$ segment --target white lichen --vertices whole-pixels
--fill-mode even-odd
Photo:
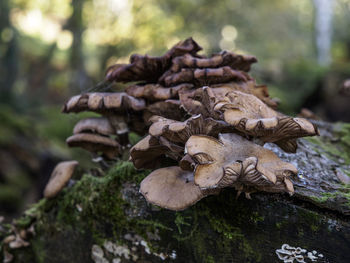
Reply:
[[[282,249],[278,249],[275,251],[277,255],[280,260],[283,260],[284,263],[292,263],[297,262],[302,263],[313,262],[317,262],[318,258],[323,258],[323,254],[318,254],[317,251],[313,250],[312,252],[309,252],[305,249],[298,247],[293,247],[287,244],[283,244],[281,248]]]
[[[118,244],[117,242],[113,242],[109,240],[105,240],[102,247],[95,245],[92,246],[91,255],[92,258],[95,263],[121,263],[123,258],[132,262],[136,262],[139,258],[138,254],[147,253],[147,254],[155,256],[162,260],[171,259],[176,259],[176,251],[174,250],[170,253],[161,252],[159,253],[151,251],[149,244],[143,238],[138,235],[126,234],[123,238],[131,242],[131,246],[123,245]],[[157,238],[158,240],[157,233],[152,236]],[[143,250],[140,253],[139,249]]]

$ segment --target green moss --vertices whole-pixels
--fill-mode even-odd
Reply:
[[[315,145],[314,150],[321,154],[325,154],[332,159],[339,162],[339,158],[343,159],[346,163],[350,163],[350,124],[343,123],[339,123],[334,126],[334,132],[332,140],[327,137],[310,137],[304,138]]]
[[[350,210],[350,192],[349,185],[345,185],[347,186],[340,187],[338,191],[322,193],[321,196],[312,196],[311,198],[315,201],[321,203],[330,202],[328,201],[336,202],[336,199],[344,199],[343,205],[347,206]]]
[[[133,132],[130,132],[128,135],[129,141],[131,145],[135,145],[138,141],[140,141],[142,137],[139,135]]]
[[[177,227],[179,233],[182,234],[181,227],[184,226],[191,226],[191,224],[185,221],[192,218],[189,216],[184,216],[180,213],[176,213],[175,218],[175,223]]]
[[[265,245],[266,231],[277,238],[270,247],[276,248],[281,245],[286,234],[291,232],[301,240],[311,233],[316,233],[321,227],[321,220],[318,214],[297,208],[287,209],[279,215],[270,215],[264,211],[278,211],[283,206],[289,206],[281,202],[280,204],[270,203],[268,209],[263,197],[253,201],[242,199],[236,201],[234,190],[225,190],[218,196],[212,196],[205,198],[187,210],[179,212],[173,212],[162,209],[149,209],[139,217],[128,215],[127,211],[131,210],[141,212],[145,204],[141,201],[142,205],[131,202],[139,198],[128,197],[133,191],[128,192],[121,188],[125,182],[138,184],[148,171],[141,172],[134,169],[131,163],[122,161],[113,166],[102,178],[86,174],[73,186],[66,189],[53,200],[44,200],[31,207],[15,224],[24,228],[29,226],[35,220],[36,229],[40,236],[34,238],[32,245],[34,252],[35,262],[46,262],[54,250],[67,251],[72,248],[65,247],[65,242],[67,238],[71,239],[70,244],[78,244],[73,253],[84,258],[89,258],[92,244],[102,245],[106,239],[121,244],[128,242],[122,237],[127,233],[137,234],[147,241],[152,251],[161,252],[175,248],[181,254],[191,255],[187,262],[230,262],[234,259],[240,262],[262,262],[266,256],[262,251],[261,247]],[[156,233],[160,236],[161,241],[148,240],[148,233]],[[61,255],[61,262],[69,262],[69,256]],[[265,202],[263,206],[259,206],[259,202]],[[291,219],[293,213],[298,216]],[[54,247],[59,244],[59,248]]]

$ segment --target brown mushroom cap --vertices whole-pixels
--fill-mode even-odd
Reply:
[[[253,56],[240,55],[227,51],[223,51],[217,54],[213,54],[211,57],[207,57],[201,58],[195,57],[190,54],[186,54],[182,56],[177,57],[172,60],[172,64],[171,68],[167,71],[160,77],[159,82],[163,82],[167,76],[180,71],[183,68],[217,68],[221,67],[228,66],[233,69],[238,70],[246,71],[246,72],[250,70],[251,64],[257,62],[257,59]]]
[[[98,133],[104,135],[111,135],[115,134],[115,130],[114,129],[111,125],[107,118],[97,117],[93,117],[95,118],[88,118],[80,120],[74,127],[73,132],[73,134],[83,133],[85,132]]]
[[[154,168],[158,166],[161,162],[163,157],[167,156],[172,159],[177,160],[179,159],[182,152],[183,152],[183,148],[169,142],[164,138],[156,138],[148,135],[132,147],[130,151],[130,159],[134,165],[137,169],[146,168]]]
[[[179,100],[166,100],[164,101],[160,101],[149,105],[144,112],[144,118],[145,122],[149,124],[149,120],[153,115],[157,115],[162,116],[166,118],[177,120],[181,120],[185,117],[185,112]]]
[[[292,193],[293,189],[290,186],[288,175],[297,173],[297,169],[291,164],[281,161],[273,152],[247,140],[240,136],[235,134],[220,134],[218,140],[212,137],[206,136],[191,136],[187,142],[185,148],[185,152],[191,156],[197,163],[195,170],[195,183],[202,188],[219,188],[229,186],[234,186],[241,190],[241,187],[260,189],[271,192],[284,190]],[[285,182],[283,189],[281,185],[276,185],[277,180]]]
[[[145,178],[141,183],[140,191],[149,203],[168,209],[178,211],[183,210],[192,205],[207,195],[213,193],[213,192],[202,190],[198,186],[194,184],[192,172],[184,171],[173,165],[172,167],[161,168],[154,171]]]
[[[76,161],[64,161],[66,162],[61,162],[57,164],[52,173],[48,183],[45,188],[44,193],[44,197],[48,198],[52,198],[56,196],[64,187],[68,182],[72,176],[76,167],[79,163]]]
[[[232,91],[240,91],[245,93],[254,95],[255,96],[261,100],[270,107],[274,109],[276,109],[278,105],[274,100],[269,97],[268,89],[267,86],[263,85],[256,85],[255,81],[254,80],[250,80],[246,82],[231,82],[220,84],[211,85],[210,87],[218,98],[223,98],[228,93]]]
[[[68,102],[64,105],[63,110],[64,113],[87,111],[92,111],[100,113],[111,112],[123,112],[128,110],[139,111],[143,110],[145,107],[145,101],[142,99],[138,99],[128,95],[124,92],[108,93],[103,93],[97,92],[95,93],[88,93],[72,97]]]
[[[202,69],[194,68],[182,68],[178,73],[174,73],[168,76],[164,80],[165,86],[172,86],[177,85],[183,83],[192,83],[196,85],[206,85],[219,83],[223,83],[233,81],[247,81],[251,79],[246,73],[241,71],[235,70],[227,66],[223,67],[217,68],[206,68]]]
[[[225,93],[218,89],[212,89],[206,86],[194,90],[186,91],[179,92],[179,95],[182,106],[187,113],[191,115],[196,115],[201,114],[204,118],[211,117],[215,119],[220,119],[220,114],[213,110],[216,102],[221,99],[225,98]]]
[[[179,97],[178,96],[178,92],[181,90],[187,90],[193,87],[193,85],[191,84],[181,84],[177,86],[171,87],[164,87],[158,84],[148,84],[144,85],[133,85],[126,88],[126,93],[134,97],[138,98],[142,98],[146,99],[150,101],[165,100],[175,98]]]
[[[311,136],[318,135],[317,127],[307,120],[302,118],[295,118],[284,116],[270,108],[255,96],[237,91],[229,92],[225,99],[216,103],[214,110],[223,112],[223,119],[229,124],[233,126],[242,133],[258,138],[264,142],[273,142],[280,146],[284,151],[295,152],[296,148],[292,148],[295,142],[285,142],[288,140],[306,136]],[[288,145],[285,147],[282,145]]]
[[[201,115],[195,115],[186,120],[182,122],[169,119],[163,118],[159,116],[154,116],[149,120],[154,123],[149,127],[149,134],[155,137],[161,136],[172,142],[184,145],[189,138],[193,135],[207,135],[215,137],[220,133],[224,132],[228,132],[233,130],[228,124],[222,121],[211,118],[205,118]]]
[[[130,64],[118,64],[111,67],[107,70],[106,78],[108,81],[125,82],[136,81],[157,82],[158,78],[170,67],[172,59],[177,56],[181,56],[187,53],[195,55],[198,51],[202,49],[191,37],[185,40],[178,43],[174,46],[162,56],[158,57],[151,57],[147,55],[142,56],[138,54],[133,54],[130,58]]]
[[[69,137],[66,141],[69,147],[79,147],[84,148],[84,149],[94,153],[102,152],[107,158],[112,159],[116,157],[120,152],[120,146],[118,142],[111,138],[105,136],[97,135],[99,134],[83,133],[79,133]]]

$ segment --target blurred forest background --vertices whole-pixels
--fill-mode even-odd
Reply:
[[[265,0],[261,1],[247,0],[96,0],[0,0],[0,204],[0,215],[15,216],[27,205],[38,200],[52,170],[57,161],[76,158],[87,167],[91,166],[90,157],[84,151],[67,149],[65,142],[78,118],[87,117],[83,113],[78,116],[61,114],[61,106],[72,95],[87,91],[103,80],[105,69],[116,62],[127,62],[131,53],[160,55],[177,42],[190,36],[202,46],[205,53],[210,54],[224,49],[257,56],[259,63],[253,66],[252,76],[256,78],[259,84],[268,84],[271,97],[277,97],[281,100],[280,108],[282,112],[296,115],[302,107],[307,107],[323,119],[329,121],[350,121],[350,99],[338,93],[343,81],[350,76],[350,0]]]

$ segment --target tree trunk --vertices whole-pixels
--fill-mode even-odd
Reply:
[[[139,183],[149,171],[135,171],[131,163],[120,161],[102,177],[98,177],[86,174],[76,183],[59,194],[56,198],[49,200],[42,200],[29,210],[11,226],[19,231],[35,225],[35,236],[26,238],[31,245],[13,250],[3,243],[2,250],[15,256],[13,262],[180,262],[327,262],[337,263],[350,262],[350,226],[349,222],[350,208],[349,162],[350,158],[350,124],[331,124],[319,122],[321,137],[299,140],[299,148],[297,154],[287,154],[272,145],[267,145],[283,159],[290,162],[298,167],[299,173],[293,180],[295,187],[295,195],[257,193],[252,195],[252,200],[245,199],[243,195],[236,199],[236,192],[232,189],[226,189],[216,196],[209,196],[185,211],[177,212],[160,209],[147,203],[138,191]],[[0,238],[10,235],[10,225],[0,227]]]

